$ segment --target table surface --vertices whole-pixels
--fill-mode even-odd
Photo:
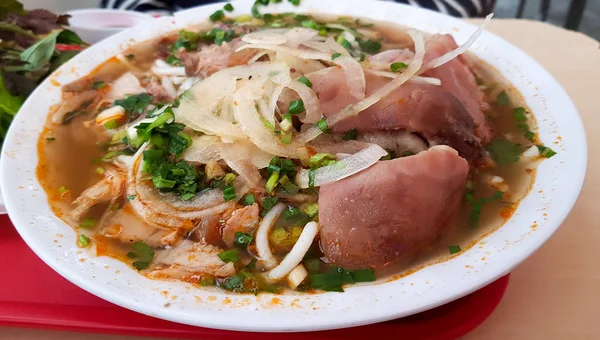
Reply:
[[[510,19],[493,21],[487,29],[523,49],[549,70],[565,88],[575,103],[584,121],[590,153],[586,181],[580,197],[572,212],[563,225],[543,247],[514,271],[505,297],[493,314],[483,324],[468,335],[464,339],[546,339],[600,339],[600,327],[596,327],[600,318],[600,266],[594,261],[600,258],[600,218],[595,217],[593,205],[600,196],[600,156],[595,154],[594,145],[600,145],[600,69],[598,65],[600,58],[600,43],[582,34],[564,30],[560,28],[537,22]],[[95,340],[100,339],[117,340],[151,339],[144,338],[112,336],[0,327],[0,339],[52,339],[71,340],[78,339]]]

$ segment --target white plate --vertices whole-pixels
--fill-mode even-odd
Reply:
[[[561,86],[548,72],[522,51],[490,33],[484,33],[471,51],[500,70],[521,92],[538,119],[541,141],[558,151],[557,155],[541,164],[531,194],[523,200],[515,214],[503,227],[463,254],[449,261],[428,267],[404,278],[383,284],[351,287],[344,293],[275,296],[267,294],[257,296],[231,295],[223,291],[198,289],[187,284],[149,280],[119,261],[104,257],[95,258],[75,248],[75,232],[53,215],[35,174],[37,160],[36,143],[50,105],[59,102],[60,88],[46,80],[25,103],[9,131],[1,161],[1,182],[9,214],[22,237],[38,256],[64,277],[89,292],[116,304],[149,315],[186,324],[225,329],[253,331],[301,331],[330,329],[362,325],[410,315],[452,301],[484,286],[507,273],[541,246],[559,226],[575,203],[585,175],[587,150],[584,131],[575,107]],[[316,11],[340,15],[361,16],[400,23],[430,32],[450,32],[462,44],[474,30],[474,26],[440,14],[388,2],[357,0],[332,1],[304,0],[300,9],[304,12]],[[123,32],[89,48],[64,66],[51,79],[63,84],[81,77],[108,58],[125,49],[131,44],[195,23],[222,7],[222,3],[180,13],[174,18],[163,18],[152,23]],[[234,2],[235,15],[249,13],[253,1]],[[279,11],[299,11],[287,2],[275,7]]]

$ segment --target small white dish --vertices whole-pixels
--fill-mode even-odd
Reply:
[[[50,108],[61,100],[61,87],[55,84],[66,84],[86,75],[108,59],[123,52],[131,45],[197,24],[222,7],[222,3],[178,13],[173,17],[165,17],[120,33],[89,48],[64,65],[36,89],[23,106],[9,130],[0,159],[0,182],[11,219],[23,239],[40,258],[61,275],[83,289],[115,304],[151,316],[196,326],[243,331],[280,332],[321,330],[358,326],[411,315],[452,301],[483,287],[509,272],[539,248],[557,230],[572,208],[582,187],[587,165],[587,148],[584,129],[576,108],[563,88],[543,67],[521,50],[489,32],[484,32],[471,51],[501,72],[520,92],[537,119],[540,141],[559,153],[539,165],[531,191],[505,225],[460,255],[447,261],[429,266],[400,279],[375,284],[348,287],[344,293],[257,295],[235,295],[222,290],[196,287],[185,283],[149,280],[122,262],[106,257],[95,257],[76,247],[76,232],[55,216],[48,204],[46,195],[36,177],[36,168],[38,163],[37,144]],[[477,28],[460,20],[434,12],[391,2],[356,0],[303,0],[298,8],[285,1],[269,9],[275,12],[317,12],[343,16],[356,16],[399,23],[431,33],[451,33],[459,43],[464,43]],[[254,0],[234,1],[234,16],[250,13]]]
[[[151,15],[133,11],[109,9],[83,9],[70,11],[66,13],[72,17],[69,19],[70,29],[77,33],[84,41],[91,44],[96,43],[106,38],[119,32],[154,19]]]

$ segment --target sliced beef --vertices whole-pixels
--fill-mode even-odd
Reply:
[[[366,170],[347,178],[321,187],[318,203],[319,209],[321,248],[329,261],[347,269],[356,269],[381,266],[402,261],[429,244],[442,232],[459,208],[469,168],[468,163],[458,155],[456,151],[446,146],[436,146],[414,156],[379,162]]]
[[[250,59],[256,54],[256,51],[249,49],[236,52],[241,40],[237,38],[228,43],[224,43],[220,45],[213,44],[202,47],[199,52],[188,52],[182,51],[180,57],[183,63],[188,76],[196,76],[207,77],[216,72],[229,67],[247,64]]]
[[[474,133],[475,126],[472,118],[458,99],[440,86],[412,83],[405,83],[397,89],[366,110],[333,126],[334,132],[341,133],[352,129],[356,129],[361,132],[373,132],[385,130],[404,130],[417,133],[429,141],[431,145],[442,144],[451,146],[458,151],[460,155],[471,161],[479,160],[485,153]],[[308,76],[321,103],[321,108],[326,116],[336,113],[354,101],[349,96],[342,69],[330,68],[327,72],[323,71]],[[367,82],[367,96],[386,84],[389,80],[381,77],[366,74]]]

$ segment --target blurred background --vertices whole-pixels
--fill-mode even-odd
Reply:
[[[569,28],[578,30],[593,37],[600,41],[600,0],[497,0],[495,12],[498,18],[511,18],[518,17],[520,12],[523,18],[546,21],[559,26],[564,26],[569,17],[572,19]],[[21,0],[27,9],[38,8],[46,8],[58,12],[62,12],[74,9],[96,7],[100,0]],[[569,14],[569,10],[573,2],[577,3],[576,9]],[[579,11],[582,11],[581,20],[579,20]],[[586,6],[584,11],[582,6]]]

